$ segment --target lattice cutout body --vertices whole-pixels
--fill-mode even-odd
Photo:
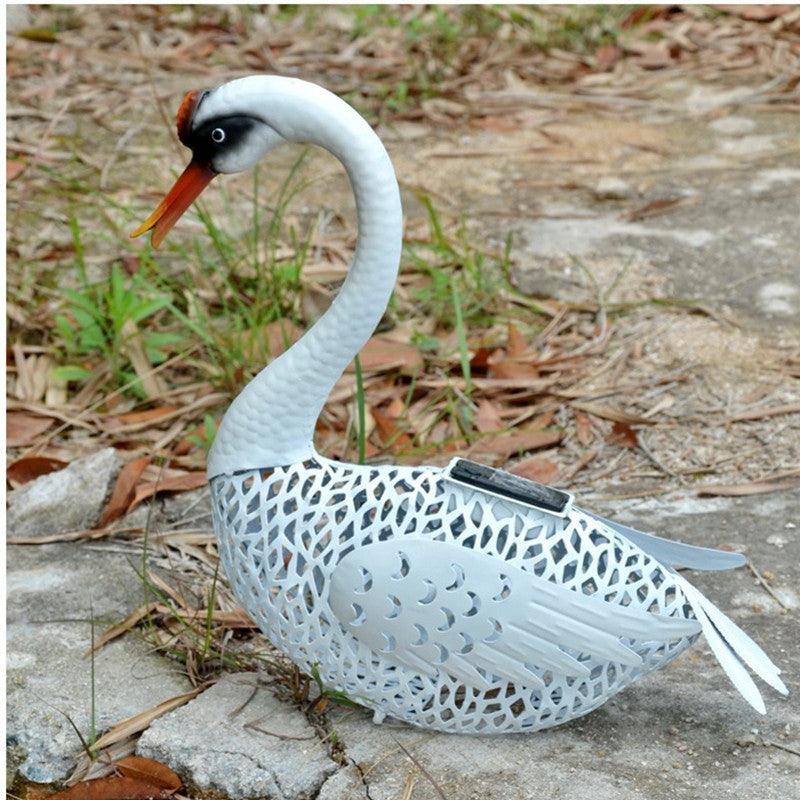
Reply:
[[[356,466],[317,458],[303,464],[217,476],[211,480],[214,516],[222,562],[237,598],[270,640],[306,672],[317,670],[324,684],[373,709],[378,722],[387,715],[427,728],[471,733],[501,733],[542,729],[588,713],[644,673],[668,663],[696,639],[700,629],[677,575],[591,515],[574,508],[565,519],[452,483],[435,467]]]

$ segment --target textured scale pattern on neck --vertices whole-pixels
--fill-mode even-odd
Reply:
[[[431,729],[477,733],[531,731],[556,725],[591,711],[639,676],[668,662],[695,640],[700,629],[675,574],[599,521],[577,510],[560,518],[451,484],[436,467],[360,466],[336,463],[319,457],[295,465],[217,476],[211,480],[214,519],[223,565],[238,598],[258,625],[302,670],[317,671],[327,688],[340,691],[373,710],[377,721],[388,715]],[[598,635],[598,653],[609,647],[610,659],[598,654],[578,628],[576,643],[553,647],[543,666],[508,657],[521,637],[538,635],[540,596],[511,632],[505,607],[523,611],[528,582],[552,593],[555,616],[565,598],[590,609],[603,603],[599,620],[616,615],[633,620],[627,637]],[[467,591],[458,579],[487,565],[486,590]],[[414,632],[406,647],[398,648],[392,638]]]

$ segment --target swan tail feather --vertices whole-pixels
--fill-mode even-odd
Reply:
[[[759,677],[784,696],[789,692],[780,677],[780,669],[773,663],[760,646],[722,612],[698,590],[679,574],[675,573],[674,577],[682,589],[702,627],[706,639],[712,651],[736,688],[753,708],[762,714],[766,713],[764,702],[754,681],[747,671],[745,664]]]

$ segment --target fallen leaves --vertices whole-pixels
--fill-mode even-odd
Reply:
[[[553,484],[557,482],[560,470],[557,464],[545,458],[539,457],[532,457],[520,462],[511,468],[510,472],[521,477],[544,484]]]
[[[137,484],[144,470],[152,461],[152,456],[145,456],[134,459],[123,465],[119,472],[111,495],[95,527],[104,528],[115,520],[125,515],[131,508],[136,492]]]
[[[127,756],[113,763],[114,774],[80,782],[63,791],[41,796],[42,800],[101,800],[161,800],[172,797],[182,786],[181,779],[172,769],[161,763],[151,759],[135,756]]]
[[[689,205],[693,205],[697,202],[697,198],[691,197],[673,197],[669,198],[658,198],[626,213],[623,217],[626,221],[633,222],[671,212],[677,208]]]
[[[10,447],[25,447],[32,444],[55,423],[51,417],[42,416],[21,411],[9,411],[6,415],[6,444]]]
[[[743,497],[775,492],[793,490],[800,487],[800,481],[793,479],[800,474],[800,468],[792,470],[788,470],[756,480],[746,482],[727,484],[711,484],[701,487],[697,491],[700,496],[738,497]]]
[[[640,447],[638,436],[635,430],[625,422],[618,421],[613,424],[611,433],[608,437],[608,441],[618,447],[634,449]]]
[[[19,176],[25,169],[26,165],[23,160],[15,159],[7,159],[6,182],[9,183]]]
[[[770,22],[781,16],[788,14],[794,10],[797,6],[787,5],[766,4],[762,5],[751,5],[745,4],[739,5],[719,4],[714,7],[730,14],[738,16],[745,20],[761,22]]]
[[[657,424],[655,420],[643,416],[631,414],[603,403],[592,401],[584,401],[576,400],[571,403],[573,408],[603,419],[609,420],[622,425],[652,425]]]
[[[493,456],[501,461],[506,461],[511,457],[532,451],[557,445],[563,437],[563,433],[555,430],[523,429],[517,431],[493,434],[481,437],[471,448],[469,452],[477,452]]]
[[[800,487],[800,482],[753,481],[739,484],[725,484],[709,485],[698,489],[698,495],[704,497],[716,496],[723,497],[743,497],[780,491],[791,490]]]
[[[775,406],[751,409],[734,414],[727,418],[729,422],[734,422],[750,420],[757,420],[775,416],[800,413],[800,403],[790,403]]]
[[[54,458],[43,456],[30,456],[18,459],[9,464],[6,471],[6,477],[9,483],[15,488],[30,482],[43,475],[62,469],[67,466],[67,462]]]
[[[175,792],[145,780],[120,776],[112,776],[93,779],[94,780],[79,783],[65,790],[49,796],[50,800],[153,800],[157,798],[170,798]]]
[[[474,417],[475,426],[478,432],[483,433],[497,432],[503,430],[505,426],[499,405],[487,398],[481,398],[477,404],[477,410]]]
[[[134,508],[140,503],[157,493],[164,492],[184,492],[204,487],[208,480],[205,470],[199,471],[192,471],[176,470],[174,474],[166,476],[160,475],[153,480],[141,484],[137,487],[129,510]]]
[[[141,387],[146,397],[150,400],[158,400],[167,394],[167,384],[165,380],[153,366],[146,352],[144,339],[139,330],[135,321],[129,317],[123,323],[121,327],[121,338],[120,349],[128,358],[140,382]]]
[[[382,441],[384,448],[393,453],[401,452],[411,447],[412,439],[406,431],[401,421],[404,410],[404,406],[400,398],[395,397],[386,410],[371,408],[371,414],[376,426],[378,435]]]
[[[412,346],[409,342],[407,336],[399,336],[395,333],[380,333],[372,336],[359,353],[359,357],[362,369],[366,372],[397,370],[404,373],[413,373],[424,365],[424,358],[418,347]],[[353,371],[352,363],[347,371]]]
[[[170,621],[177,622],[182,626],[190,627],[199,624],[204,629],[209,622],[227,629],[253,629],[257,627],[244,610],[238,607],[228,611],[218,610],[177,608],[158,601],[154,601],[143,605],[131,612],[121,621],[109,627],[96,641],[93,650],[99,650],[107,644],[145,621],[152,625],[169,625]]]
[[[616,65],[624,56],[624,51],[616,46],[606,45],[601,47],[595,52],[594,59],[594,66],[596,71],[601,72],[606,72],[612,70]]]
[[[126,739],[147,729],[154,720],[175,709],[184,705],[195,697],[201,692],[203,688],[197,688],[168,699],[147,710],[140,712],[121,722],[116,725],[96,740],[93,745],[93,749],[100,751]]]
[[[190,471],[153,465],[153,456],[141,456],[128,461],[119,471],[112,493],[97,523],[96,528],[105,528],[113,522],[129,513],[142,502],[160,492],[177,492],[188,491],[203,487],[208,480],[204,471]]]

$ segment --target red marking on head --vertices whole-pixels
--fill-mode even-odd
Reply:
[[[179,107],[176,118],[178,138],[184,145],[189,146],[189,139],[192,117],[203,94],[201,90],[195,90],[186,94]]]

